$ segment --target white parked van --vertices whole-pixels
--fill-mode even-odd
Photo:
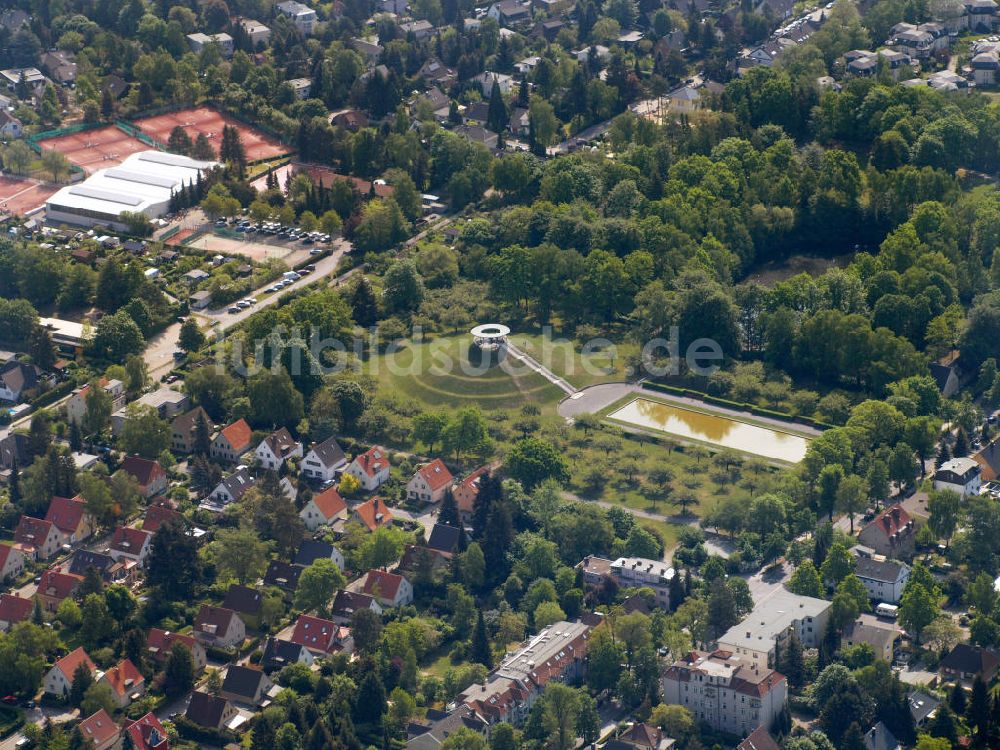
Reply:
[[[875,612],[876,616],[896,620],[898,613],[898,606],[886,603],[882,603],[877,606]]]

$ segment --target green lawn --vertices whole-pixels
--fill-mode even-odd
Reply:
[[[466,335],[441,337],[415,344],[406,341],[398,352],[374,357],[364,364],[365,370],[374,377],[385,392],[409,397],[428,408],[479,406],[485,411],[500,409],[517,409],[529,402],[541,406],[554,406],[564,395],[561,390],[534,372],[523,372],[517,361],[513,361],[514,368],[506,372],[503,366],[480,367],[475,358],[470,362],[470,336]]]
[[[617,342],[605,347],[591,345],[585,354],[581,342],[554,332],[550,337],[538,332],[516,333],[511,334],[511,342],[578,389],[601,383],[623,381],[628,377],[625,371],[628,356],[638,351],[635,342]]]

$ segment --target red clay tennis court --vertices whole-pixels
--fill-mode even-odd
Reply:
[[[143,133],[163,144],[167,143],[171,130],[177,126],[184,128],[193,141],[200,133],[204,133],[217,153],[221,142],[223,125],[229,125],[234,127],[239,131],[248,162],[274,158],[288,153],[292,150],[277,139],[257,129],[240,122],[228,115],[207,107],[198,107],[135,120],[133,124],[139,127]]]
[[[150,149],[148,145],[112,124],[75,133],[57,136],[38,141],[38,145],[44,149],[60,151],[72,163],[90,172],[119,164],[131,154]]]
[[[31,179],[4,175],[0,175],[0,215],[12,214],[23,215],[29,211],[43,206],[46,200],[59,190],[59,186],[45,184]]]

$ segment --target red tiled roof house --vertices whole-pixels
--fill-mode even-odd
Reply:
[[[335,487],[331,487],[326,490],[312,497],[299,513],[301,519],[308,530],[313,531],[323,525],[332,525],[336,520],[347,517],[347,505]]]
[[[241,419],[223,428],[213,441],[210,448],[210,456],[217,461],[229,463],[236,463],[242,455],[251,449],[252,430],[246,420]]]
[[[358,479],[363,489],[368,492],[374,491],[389,479],[390,473],[390,463],[385,449],[380,446],[374,446],[364,453],[357,456],[348,466],[345,472]]]
[[[408,499],[429,503],[437,503],[441,501],[454,479],[450,471],[440,459],[436,459],[431,462],[417,469],[406,488]]]
[[[43,681],[45,693],[57,696],[68,695],[72,686],[76,669],[81,663],[88,668],[92,675],[97,671],[97,667],[83,648],[79,647],[58,660],[46,674]]]
[[[76,544],[92,536],[95,526],[92,516],[86,510],[86,501],[79,495],[73,498],[54,496],[51,500],[45,520],[52,522],[63,534],[66,538],[63,543]]]
[[[158,461],[145,459],[138,456],[128,456],[123,461],[120,470],[134,477],[143,495],[147,499],[166,490],[168,483],[167,473]]]
[[[362,524],[370,531],[374,532],[377,528],[391,524],[393,516],[391,512],[382,499],[375,495],[369,500],[354,508],[352,515],[352,520]]]
[[[380,570],[372,570],[367,573],[362,592],[376,598],[385,607],[401,607],[413,602],[413,590],[409,581],[401,575]]]
[[[103,674],[99,682],[108,685],[111,689],[119,709],[125,708],[145,693],[146,686],[145,679],[131,660],[126,658]]]
[[[63,600],[73,595],[84,579],[83,577],[62,571],[59,567],[44,571],[38,586],[36,594],[44,611],[54,614]]]
[[[196,672],[202,671],[207,663],[207,657],[204,647],[192,636],[169,631],[154,627],[150,629],[147,635],[146,648],[153,660],[161,664],[165,662],[174,646],[180,644],[187,648],[191,653]]]
[[[53,522],[26,516],[22,516],[14,534],[15,544],[29,557],[34,560],[42,560],[49,559],[57,553],[65,541],[65,536]]]

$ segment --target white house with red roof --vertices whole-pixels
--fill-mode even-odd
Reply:
[[[413,589],[409,581],[401,575],[380,570],[371,570],[367,574],[361,591],[375,598],[385,607],[401,607],[413,602]]]
[[[144,564],[150,550],[153,534],[145,530],[120,525],[116,530],[109,545],[111,557],[118,561],[125,559],[130,559],[140,564]]]
[[[146,459],[139,456],[126,456],[119,470],[132,476],[139,486],[141,492],[146,499],[165,491],[168,485],[167,473],[158,461]]]
[[[32,599],[24,598],[14,594],[5,593],[0,596],[0,632],[4,632],[15,624],[28,620],[34,609],[34,603]]]
[[[347,505],[335,487],[331,487],[313,496],[300,511],[299,515],[308,530],[313,531],[320,526],[329,526],[339,519],[345,519],[348,514]]]
[[[439,503],[455,479],[441,459],[438,458],[418,468],[408,483],[406,489],[408,499],[428,503]]]
[[[353,651],[353,641],[348,628],[333,621],[300,613],[291,637],[290,642],[301,646],[315,654],[349,653]]]
[[[236,463],[242,455],[251,449],[252,429],[245,419],[240,419],[222,429],[212,442],[209,454],[214,460],[229,463]]]
[[[345,473],[352,475],[360,482],[362,489],[368,492],[374,491],[388,480],[390,476],[390,464],[388,456],[384,448],[380,446],[374,446],[367,451],[355,457],[346,469]]]
[[[193,630],[195,638],[207,646],[214,646],[224,648],[234,648],[242,644],[246,637],[246,627],[244,622],[235,611],[226,608],[203,604],[200,609],[195,621]]]
[[[169,750],[169,739],[166,731],[157,717],[151,711],[133,722],[127,722],[123,728],[123,732],[128,735],[135,750]]]
[[[121,735],[119,727],[103,708],[80,722],[78,726],[81,733],[94,750],[108,750],[114,747],[119,743]]]
[[[359,505],[354,508],[351,516],[353,520],[365,526],[369,531],[374,532],[378,527],[391,525],[393,517],[391,512],[380,497],[374,496],[364,503]]]
[[[97,667],[83,648],[79,647],[58,660],[46,674],[43,681],[44,689],[46,693],[57,696],[63,696],[68,695],[72,687],[75,672],[81,664],[85,665],[92,675],[97,671]]]
[[[104,673],[98,681],[109,686],[114,696],[119,709],[123,709],[139,698],[145,693],[146,687],[145,678],[132,661],[126,658]]]
[[[93,535],[95,525],[92,517],[86,510],[86,501],[78,494],[75,498],[68,498],[57,496],[52,496],[45,520],[53,523],[63,534],[66,538],[63,543],[77,544]]]
[[[254,452],[259,465],[264,468],[277,471],[282,468],[288,459],[302,457],[302,444],[294,439],[286,427],[282,427],[263,439]]]
[[[201,671],[207,666],[207,655],[203,646],[192,636],[169,631],[155,627],[150,629],[147,635],[146,648],[152,659],[158,663],[164,663],[175,645],[180,643],[190,651],[194,664],[196,673]]]
[[[27,556],[34,560],[42,560],[49,559],[57,553],[65,542],[65,536],[53,522],[26,516],[22,516],[14,533],[14,542]]]
[[[0,582],[6,582],[19,576],[24,572],[25,560],[25,556],[21,549],[9,544],[0,544]]]

